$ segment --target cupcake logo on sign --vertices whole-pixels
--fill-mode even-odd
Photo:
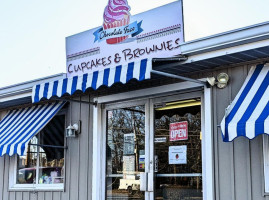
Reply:
[[[107,44],[115,44],[120,43],[124,41],[129,37],[134,37],[143,32],[143,31],[142,27],[141,29],[142,21],[138,22],[137,21],[133,22],[130,25],[130,7],[127,2],[127,0],[109,0],[108,4],[105,9],[104,14],[104,18],[103,27],[97,29],[94,33],[95,38],[94,42],[100,42],[105,40]]]

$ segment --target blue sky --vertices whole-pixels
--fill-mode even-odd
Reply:
[[[5,86],[27,81],[54,74],[65,72],[65,37],[96,27],[101,25],[103,20],[102,15],[108,0],[100,0],[96,1],[90,0],[73,1],[69,0],[48,0],[44,1],[30,0],[15,0],[9,1],[1,0],[0,6],[0,88]],[[269,14],[268,10],[269,4],[268,0],[183,0],[185,35],[185,40],[188,41],[218,33],[259,23],[269,20]],[[132,15],[166,4],[175,0],[128,0],[130,6]]]

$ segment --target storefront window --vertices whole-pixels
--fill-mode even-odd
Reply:
[[[36,185],[45,184],[60,184],[64,182],[64,132],[65,119],[64,115],[60,115],[55,117],[50,122],[42,131],[30,140],[27,150],[26,156],[18,156],[17,163],[17,174],[16,183],[19,184],[38,184]]]

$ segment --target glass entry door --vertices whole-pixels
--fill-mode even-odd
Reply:
[[[154,105],[154,132],[154,157],[153,157],[155,165],[154,172],[155,170],[154,183],[155,187],[154,194],[154,199],[159,200],[202,200],[202,153],[201,142],[202,138],[201,129],[201,102],[200,98],[183,99],[179,101],[172,98],[170,101],[158,103]]]
[[[106,199],[138,199],[145,200],[145,192],[140,189],[146,184],[144,179],[141,177],[145,172],[146,166],[145,153],[147,144],[146,137],[145,121],[146,123],[145,105],[132,105],[128,106],[124,104],[120,106],[113,107],[106,109],[106,181]]]
[[[151,99],[129,103],[123,103],[110,105],[106,105],[103,111],[103,117],[105,129],[105,143],[102,144],[106,148],[105,152],[105,168],[106,172],[105,179],[105,199],[122,199],[127,200],[131,199],[148,200],[203,200],[202,185],[202,145],[201,122],[201,93],[197,92],[190,95],[183,95]]]

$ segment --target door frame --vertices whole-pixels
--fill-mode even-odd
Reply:
[[[103,113],[104,104],[111,104],[119,102],[130,102],[140,100],[148,101],[149,117],[146,117],[145,128],[149,130],[150,135],[152,135],[153,127],[153,120],[149,121],[153,114],[153,98],[169,95],[179,95],[202,90],[203,94],[201,97],[202,123],[202,160],[203,192],[203,200],[214,200],[214,189],[213,178],[214,174],[213,161],[213,121],[212,89],[204,87],[199,84],[191,82],[182,82],[173,84],[150,88],[134,91],[98,97],[93,99],[99,103],[96,107],[93,107],[93,117],[92,121],[93,125],[93,140],[92,171],[92,199],[99,200],[105,200],[105,173],[106,168],[105,155],[103,151],[105,138],[103,122],[104,118]],[[145,193],[145,198],[151,200],[155,197],[153,192],[147,192],[148,196]],[[150,151],[154,153],[154,144],[150,145]],[[153,165],[150,165],[149,172],[153,169]]]

